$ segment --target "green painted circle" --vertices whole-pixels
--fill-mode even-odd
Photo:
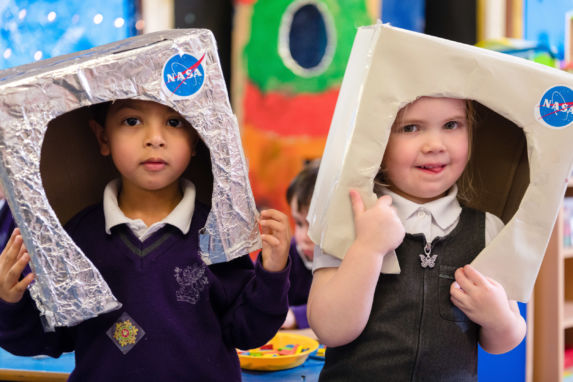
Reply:
[[[335,40],[336,45],[331,63],[322,73],[311,77],[302,77],[292,72],[284,63],[278,51],[279,30],[283,15],[293,0],[258,0],[253,6],[250,39],[243,52],[248,78],[264,92],[311,93],[319,93],[337,86],[341,83],[358,26],[371,24],[372,20],[368,14],[365,1],[347,0],[314,0],[318,3],[323,3],[330,13],[336,32]]]

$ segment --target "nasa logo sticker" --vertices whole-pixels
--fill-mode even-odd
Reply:
[[[177,54],[168,59],[164,65],[162,77],[162,86],[167,93],[178,98],[186,98],[197,94],[201,89],[205,81],[205,71],[202,63],[205,56],[205,53],[199,58],[187,53],[182,54]]]
[[[554,86],[544,93],[536,110],[536,118],[542,121],[550,127],[556,129],[564,128],[573,122],[573,91],[571,88],[564,86]]]

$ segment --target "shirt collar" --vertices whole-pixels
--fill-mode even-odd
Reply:
[[[392,196],[393,205],[396,209],[398,216],[403,223],[420,210],[424,210],[430,213],[434,221],[443,231],[456,222],[461,212],[461,207],[457,199],[458,188],[455,184],[444,197],[435,200],[424,204],[417,204],[385,188],[382,191],[383,194]]]
[[[196,191],[194,184],[190,181],[186,179],[181,179],[181,185],[183,189],[183,198],[176,207],[172,210],[170,214],[160,222],[164,224],[169,224],[179,229],[185,235],[189,230],[194,210]],[[109,182],[104,189],[103,204],[105,223],[105,230],[108,235],[113,227],[122,224],[129,224],[136,221],[125,216],[119,207],[117,196],[118,196],[121,180],[116,179]]]

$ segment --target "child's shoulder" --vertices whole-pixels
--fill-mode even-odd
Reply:
[[[193,214],[193,216],[198,215],[202,217],[207,217],[209,213],[211,208],[206,204],[196,199]]]
[[[103,210],[103,205],[101,202],[90,206],[82,210],[69,220],[65,225],[65,230],[68,232],[74,232],[82,227],[86,227],[92,229],[99,226],[104,229],[105,224],[105,220]]]

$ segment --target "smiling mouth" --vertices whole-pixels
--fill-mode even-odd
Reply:
[[[416,166],[417,168],[426,172],[434,173],[438,173],[442,171],[446,166],[445,164],[442,164],[438,165],[424,165]]]

